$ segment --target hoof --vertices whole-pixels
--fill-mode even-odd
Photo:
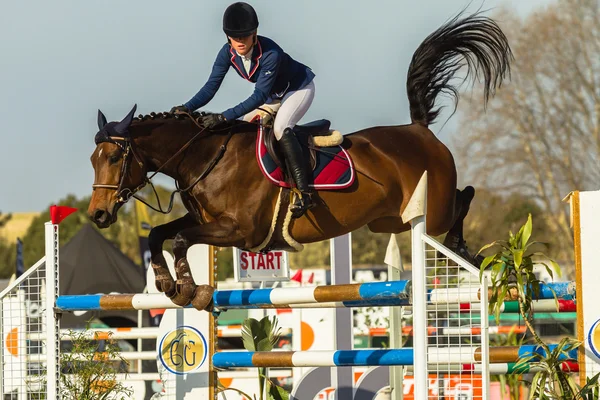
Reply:
[[[191,302],[193,307],[198,310],[212,311],[213,305],[213,294],[215,290],[213,286],[203,284],[196,287],[196,291],[193,298]]]
[[[465,196],[465,200],[468,200],[469,202],[473,199],[475,195],[475,191],[474,187],[470,186],[467,186],[460,192]]]
[[[175,295],[175,282],[171,276],[163,276],[159,275],[154,278],[154,285],[156,285],[156,290],[167,295],[167,297],[171,297],[171,296]]]
[[[151,263],[152,268],[155,276],[155,286],[158,291],[166,294],[169,298],[175,294],[175,283],[172,276],[171,276],[167,267],[164,267],[158,264]]]
[[[156,289],[160,292],[164,293],[167,297],[171,297],[175,295],[176,290],[175,283],[172,278],[166,278],[160,277],[162,278],[157,278],[155,279],[155,283]]]
[[[192,280],[180,280],[178,279],[175,285],[176,289],[174,295],[169,297],[173,303],[179,306],[184,307],[190,304],[196,290],[196,286]]]

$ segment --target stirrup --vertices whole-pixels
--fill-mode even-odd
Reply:
[[[306,192],[300,192],[295,194],[297,194],[296,199],[290,206],[290,210],[293,218],[299,218],[305,214],[309,210],[315,207],[316,205],[312,200],[311,194]]]

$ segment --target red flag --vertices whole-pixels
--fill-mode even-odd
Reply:
[[[296,281],[297,282],[302,283],[302,269],[299,269],[294,275],[291,279],[292,281]]]
[[[314,279],[314,274],[315,276],[314,272],[312,272],[308,280],[308,283],[311,284],[313,283]]]
[[[50,212],[51,220],[53,224],[58,224],[67,217],[74,212],[78,210],[79,209],[71,207],[65,206],[60,206],[52,205],[50,208]]]

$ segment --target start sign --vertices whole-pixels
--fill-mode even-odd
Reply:
[[[273,251],[265,253],[254,253],[234,248],[234,268],[235,278],[237,282],[246,281],[258,282],[277,281],[288,281],[290,277],[287,251]]]

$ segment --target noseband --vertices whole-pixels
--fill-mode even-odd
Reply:
[[[118,184],[93,184],[92,186],[93,190],[99,188],[116,190],[117,194],[117,204],[122,205],[128,202],[130,198],[134,196],[135,194],[149,183],[149,179],[145,177],[143,182],[133,190],[124,186],[125,177],[132,159],[134,157],[141,169],[143,167],[143,163],[133,149],[132,140],[124,137],[112,136],[108,138],[110,143],[117,145],[122,151],[122,163],[120,176]]]

